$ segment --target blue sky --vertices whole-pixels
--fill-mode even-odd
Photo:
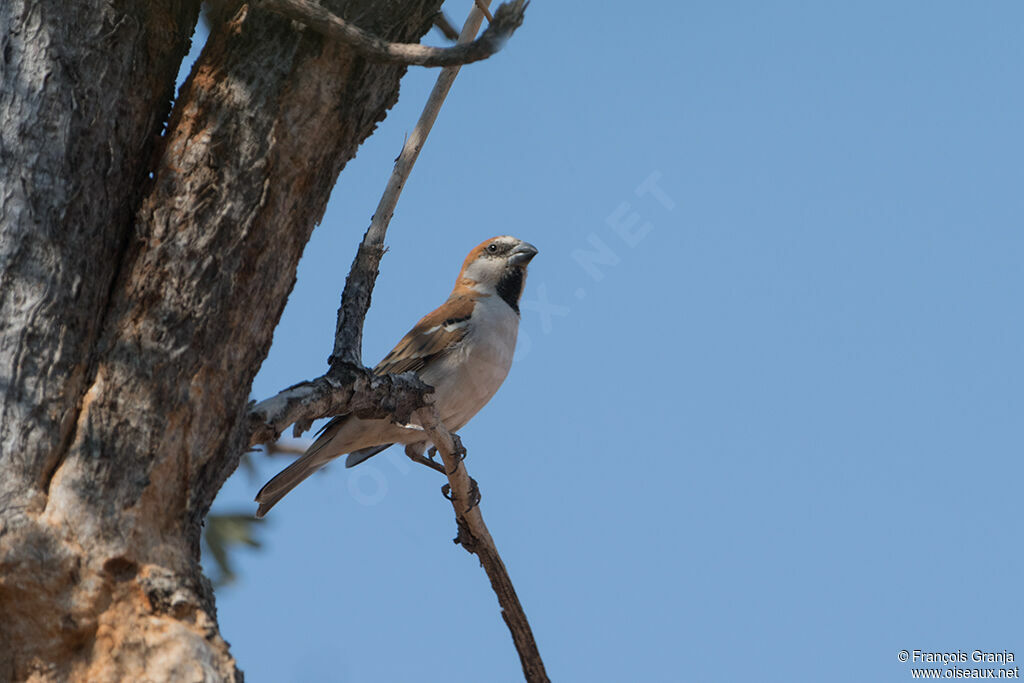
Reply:
[[[1024,658],[1021,521],[1024,252],[1024,6],[1017,2],[747,2],[572,5],[534,0],[521,30],[497,57],[462,71],[399,203],[365,331],[364,357],[372,365],[424,314],[445,300],[465,252],[487,237],[511,233],[540,247],[527,282],[518,359],[496,399],[462,431],[487,521],[518,589],[553,681],[909,681],[898,651],[1009,650]],[[250,682],[521,681],[518,659],[477,560],[451,543],[456,528],[438,476],[390,451],[351,471],[332,465],[288,496],[261,526],[262,550],[238,553],[239,581],[218,591],[219,622]],[[407,132],[412,128],[437,71],[419,69],[404,80],[400,102],[346,168],[300,266],[298,281],[252,393],[258,399],[325,371],[343,279]],[[255,511],[252,496],[287,461],[258,457],[259,476],[240,472],[227,483],[214,509]],[[579,262],[599,247],[608,263],[587,268]],[[459,24],[469,5],[445,4]]]

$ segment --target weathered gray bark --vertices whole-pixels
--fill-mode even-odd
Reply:
[[[177,70],[198,13],[194,0],[41,3],[5,0],[0,10],[0,409],[0,680],[233,680],[241,677],[217,629],[212,593],[198,566],[200,525],[218,489],[236,465],[246,438],[245,409],[250,387],[294,280],[296,264],[339,172],[396,99],[401,66],[373,64],[276,15],[243,5],[217,26],[176,103],[164,138],[160,138]],[[440,0],[327,2],[339,15],[386,39],[413,43],[429,28]]]

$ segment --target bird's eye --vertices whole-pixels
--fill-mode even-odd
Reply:
[[[491,245],[488,245],[487,249],[490,253],[494,253],[498,250],[497,244],[493,243],[489,244]]]

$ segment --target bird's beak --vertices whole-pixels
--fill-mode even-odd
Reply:
[[[511,253],[508,261],[512,266],[527,265],[538,252],[538,249],[531,244],[526,242],[521,242]]]

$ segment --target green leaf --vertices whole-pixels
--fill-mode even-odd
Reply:
[[[256,525],[262,524],[263,520],[256,519],[251,513],[235,513],[233,514],[212,514],[207,517],[204,534],[205,545],[217,566],[219,575],[214,578],[214,585],[219,587],[233,582],[237,577],[231,561],[232,549],[242,545],[254,548],[262,547],[256,536]]]

